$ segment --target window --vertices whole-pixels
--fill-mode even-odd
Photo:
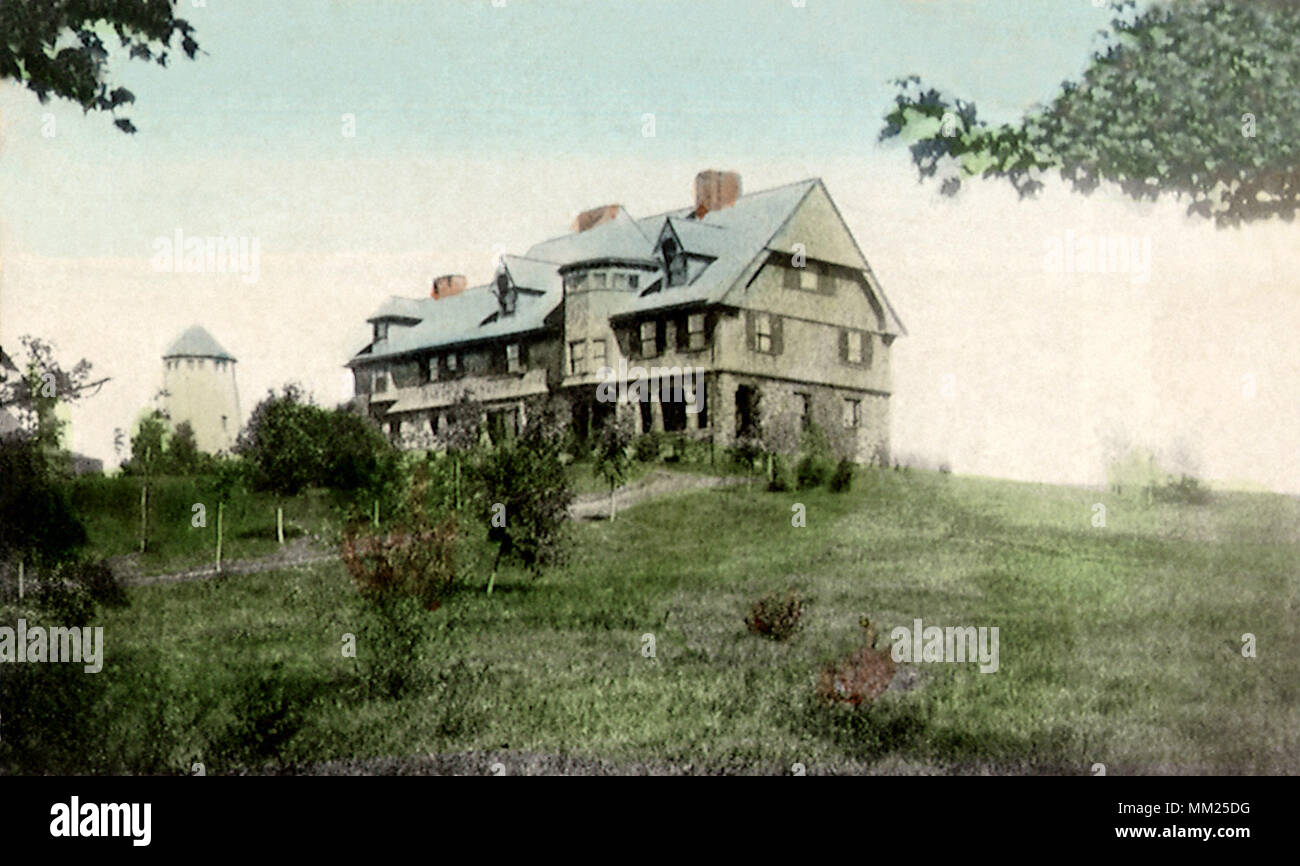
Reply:
[[[578,290],[586,287],[588,275],[585,271],[580,273],[573,274],[568,277],[568,288],[571,290]]]
[[[704,314],[693,314],[688,317],[688,340],[687,345],[689,350],[698,350],[704,348],[705,344],[705,318]]]
[[[606,272],[600,271],[590,273],[589,281],[592,288],[602,289],[608,287],[608,276]]]
[[[591,341],[591,360],[593,369],[598,370],[607,365],[607,352],[605,339],[595,339]]]
[[[374,322],[374,340],[379,341],[386,340],[388,336],[389,322]]]
[[[666,284],[670,287],[685,284],[688,280],[688,270],[686,256],[672,239],[668,237],[661,246],[661,253],[664,260],[668,278]]]
[[[770,316],[765,313],[757,313],[754,318],[755,324],[755,333],[756,341],[755,345],[758,351],[771,353],[773,350],[772,337],[772,329]]]
[[[516,343],[506,345],[506,352],[507,372],[512,373],[517,373],[521,371],[522,367],[520,356],[520,345]]]
[[[811,395],[806,393],[795,393],[795,407],[799,416],[801,429],[807,430],[811,423]]]
[[[503,272],[497,275],[497,294],[503,315],[510,315],[514,313],[515,309],[516,293],[514,287],[510,284],[510,280],[507,273]]]
[[[187,361],[187,368],[192,369],[195,367],[195,359],[189,358]]]
[[[653,321],[647,321],[640,324],[640,333],[641,357],[653,357],[658,354],[657,335],[657,324]]]
[[[843,425],[847,428],[855,428],[861,426],[861,400],[846,398],[843,402]]]
[[[862,333],[855,331],[850,331],[847,335],[847,360],[852,363],[861,363],[862,359]]]
[[[814,292],[818,290],[818,274],[813,264],[807,264],[799,269],[799,289]]]
[[[226,432],[228,429],[228,415],[221,415],[221,423],[223,432]]]
[[[383,369],[377,369],[373,375],[373,387],[372,389],[374,393],[384,393],[387,389],[387,371]]]
[[[571,375],[582,375],[586,373],[586,366],[585,351],[586,345],[585,341],[574,341],[569,344],[570,352],[570,371]]]
[[[427,381],[434,382],[438,380],[439,376],[439,368],[437,356],[430,356],[427,361]]]
[[[871,334],[862,331],[852,330],[843,330],[841,334],[841,359],[846,363],[862,366],[869,366],[871,362]]]
[[[446,357],[446,364],[449,372],[456,372],[458,369],[458,357],[456,353],[449,353]]]

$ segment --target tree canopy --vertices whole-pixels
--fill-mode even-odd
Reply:
[[[101,110],[115,114],[119,107],[134,102],[134,95],[125,88],[112,86],[108,79],[109,44],[115,38],[130,58],[154,62],[166,67],[171,55],[173,41],[179,36],[180,50],[192,60],[199,49],[191,24],[173,14],[176,0],[0,0],[0,78],[13,79],[34,92],[43,104],[52,96],[76,102],[84,111]],[[124,132],[135,133],[136,128],[128,118],[115,117],[114,124]]]
[[[1112,0],[1114,20],[1079,81],[1065,81],[1051,104],[1034,108],[1017,122],[991,126],[979,118],[974,102],[946,96],[914,76],[898,79],[899,91],[879,138],[909,140],[912,158],[923,180],[944,172],[942,192],[954,195],[967,177],[1005,178],[1025,197],[1039,191],[1045,172],[1056,170],[1077,192],[1090,193],[1106,181],[1136,200],[1154,200],[1165,194],[1189,200],[1188,213],[1214,219],[1221,226],[1277,217],[1292,220],[1300,200],[1300,0],[1159,0],[1141,9],[1133,0]]]

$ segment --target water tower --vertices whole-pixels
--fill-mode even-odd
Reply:
[[[240,429],[241,418],[236,376],[236,359],[222,348],[207,330],[196,324],[188,329],[173,342],[164,354],[164,409],[168,413],[173,430],[183,422],[188,422],[193,429],[198,449],[208,453],[232,450]]]

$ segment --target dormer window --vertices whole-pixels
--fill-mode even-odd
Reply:
[[[497,293],[502,315],[511,315],[515,312],[517,292],[510,282],[509,275],[504,271],[497,275]]]
[[[507,371],[510,373],[518,373],[522,371],[522,367],[520,353],[520,345],[516,343],[506,345],[506,355]]]
[[[685,284],[688,280],[688,272],[686,255],[672,238],[665,238],[661,246],[661,253],[667,275],[667,285],[671,287]]]
[[[376,342],[386,340],[388,336],[389,322],[374,322],[374,339]]]

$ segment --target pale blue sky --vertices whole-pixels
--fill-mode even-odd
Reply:
[[[486,280],[496,251],[518,252],[565,231],[579,210],[616,201],[641,216],[691,204],[693,175],[705,167],[737,170],[747,192],[821,176],[911,334],[894,346],[893,438],[897,454],[950,463],[957,472],[1083,484],[1103,478],[1102,441],[1118,431],[1162,453],[1191,453],[1211,481],[1300,490],[1300,309],[1294,284],[1300,261],[1291,226],[1260,225],[1226,233],[1185,217],[1179,204],[1139,205],[1105,191],[1083,198],[1050,183],[1041,199],[1020,202],[1006,184],[972,183],[954,200],[918,183],[903,146],[876,142],[895,78],[911,74],[975,101],[990,119],[1008,120],[1079,74],[1110,14],[1085,0],[788,0],[530,0],[433,2],[346,0],[208,0],[200,10],[183,0],[205,54],[161,69],[137,62],[122,64],[117,79],[137,94],[135,137],[116,132],[109,118],[38,101],[12,83],[0,83],[0,340],[7,348],[28,332],[50,339],[68,361],[86,356],[111,383],[72,414],[71,447],[115,464],[113,429],[129,427],[161,385],[161,352],[185,328],[200,322],[236,357],[245,413],[271,387],[297,380],[329,406],[351,395],[345,361],[369,339],[365,318],[389,295],[422,296],[440,272]],[[171,274],[151,268],[155,240],[186,235],[256,238],[261,252],[256,284],[233,274]],[[1053,273],[1045,255],[1073,236],[1150,244],[1150,280],[1110,274]],[[342,136],[343,114],[355,114],[356,137]],[[642,136],[645,113],[655,114],[655,137]]]
[[[312,160],[411,158],[444,156],[669,159],[697,153],[794,154],[872,158],[895,76],[913,73],[974,99],[988,116],[1004,119],[1053,94],[1060,81],[1077,74],[1109,13],[1083,0],[809,0],[800,8],[790,0],[538,0],[423,2],[411,0],[209,0],[202,9],[182,0],[179,11],[194,24],[204,53],[193,63],[178,55],[166,70],[137,61],[116,63],[116,79],[139,97],[128,113],[142,132],[121,136],[100,116],[84,117],[72,105],[5,99],[11,116],[0,176],[0,197],[26,203],[22,219],[9,222],[9,238],[35,253],[58,255],[134,254],[142,227],[149,237],[169,231],[199,192],[207,202],[232,192],[209,189],[197,171],[181,189],[162,167],[211,159]],[[331,240],[298,238],[274,219],[256,227],[266,247],[284,249]],[[57,122],[57,144],[39,135],[40,118],[48,111]],[[356,115],[356,138],[340,134],[344,113]],[[645,113],[655,114],[656,138],[641,135]],[[228,220],[237,230],[239,205],[232,200]]]

